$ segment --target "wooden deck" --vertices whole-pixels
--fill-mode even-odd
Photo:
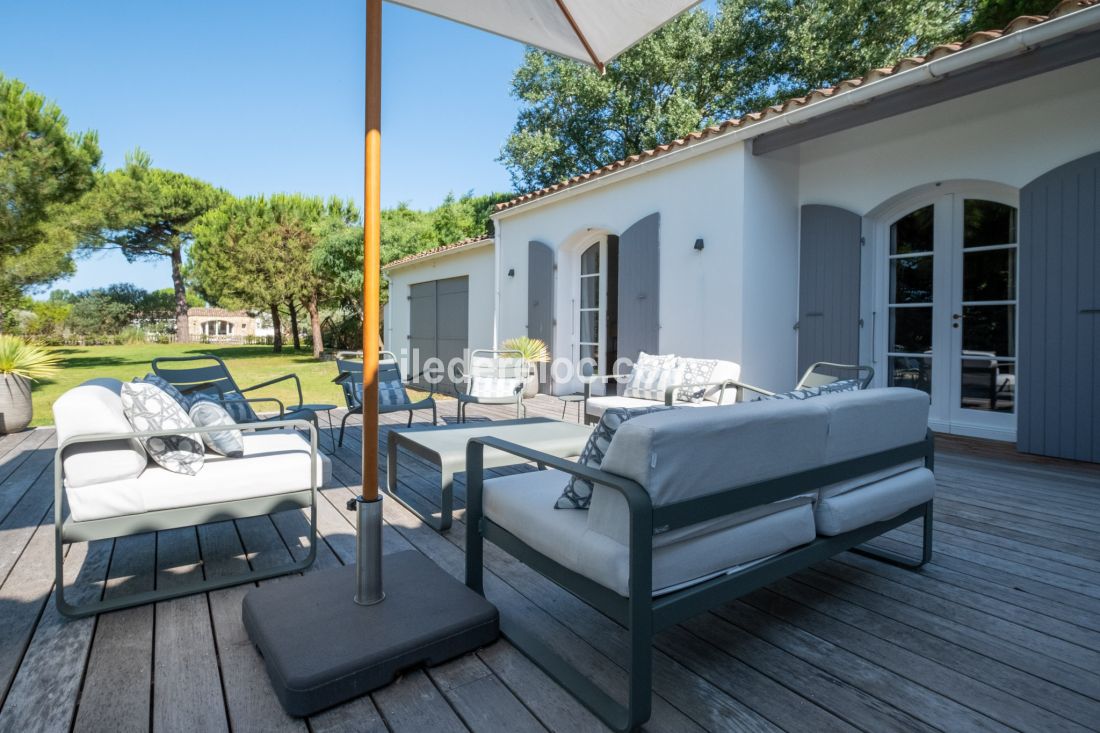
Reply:
[[[1079,731],[1100,728],[1100,467],[1026,458],[990,444],[943,440],[938,452],[935,560],[918,574],[847,553],[658,636],[651,730],[952,731],[990,730]],[[241,624],[241,600],[248,587],[237,587],[76,621],[60,618],[52,601],[52,430],[41,429],[0,439],[0,731],[451,731],[599,730],[598,722],[506,641],[436,668],[410,673],[383,690],[305,720],[288,718],[281,710]],[[65,559],[75,598],[121,594],[170,584],[198,572],[212,576],[300,556],[307,521],[299,512],[73,546]],[[487,596],[505,613],[526,623],[614,694],[624,688],[625,635],[615,624],[488,545]],[[324,490],[318,516],[323,537],[316,569],[353,561],[354,539],[345,501],[357,490],[360,429],[356,427],[334,457],[334,485]],[[416,548],[455,576],[461,576],[465,527],[461,510],[451,533],[440,537],[392,500],[385,507],[387,551]],[[430,505],[436,483],[430,467],[403,456],[401,485]],[[896,550],[915,551],[920,526],[910,524],[880,542]],[[530,412],[560,416],[558,401],[539,397]],[[507,410],[474,409],[470,415],[506,417]],[[441,413],[453,420],[454,402],[444,402]]]

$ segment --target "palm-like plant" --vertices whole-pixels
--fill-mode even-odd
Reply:
[[[33,381],[54,376],[60,367],[60,358],[56,353],[12,335],[0,335],[0,375],[12,375]]]
[[[502,344],[502,349],[521,353],[525,361],[530,364],[545,363],[550,361],[550,355],[548,347],[542,340],[526,336],[521,336],[505,340]]]

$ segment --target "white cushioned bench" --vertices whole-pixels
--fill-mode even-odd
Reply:
[[[935,491],[927,394],[915,390],[892,388],[835,393],[805,400],[772,400],[697,410],[672,409],[634,417],[618,426],[598,470],[491,438],[471,440],[468,457],[467,542],[467,583],[480,592],[482,541],[486,538],[626,626],[631,632],[631,700],[626,710],[567,671],[540,642],[513,628],[511,638],[613,728],[627,730],[648,718],[650,637],[655,632],[918,518],[924,519],[924,549],[918,562],[892,556],[884,558],[918,567],[930,559],[932,503]],[[483,444],[543,464],[549,469],[486,479],[480,467]],[[589,510],[553,508],[572,474],[594,483]]]
[[[676,393],[688,386],[687,382],[670,386],[663,399],[647,399],[616,394],[597,395],[592,392],[593,384],[600,383],[608,384],[613,380],[628,379],[628,374],[593,375],[584,379],[585,408],[585,423],[596,423],[606,410],[612,408],[634,408],[673,404],[686,407],[709,407],[736,403],[739,390],[735,387],[725,388],[720,385],[726,382],[735,382],[740,378],[741,366],[735,362],[720,360],[694,360],[714,363],[706,382],[697,386],[705,389],[702,398],[695,401],[677,400]]]
[[[137,433],[123,414],[119,380],[96,378],[68,391],[53,404],[58,443],[55,461],[55,497],[57,606],[67,616],[83,616],[211,589],[253,581],[303,569],[314,561],[316,540],[316,492],[331,476],[330,460],[317,450],[316,428],[309,420],[300,419],[241,424],[244,456],[229,458],[208,451],[196,476],[172,472],[150,461],[137,438],[172,432]],[[63,582],[63,544],[111,538],[310,507],[309,555],[300,561],[239,576],[182,585],[171,590],[136,594],[76,607],[66,601]],[[210,428],[187,428],[176,432],[189,434],[227,430],[224,425]]]

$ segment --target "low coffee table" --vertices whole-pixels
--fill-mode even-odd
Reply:
[[[559,457],[576,456],[580,454],[591,433],[591,427],[545,418],[524,419],[490,422],[473,425],[466,423],[425,429],[394,428],[388,434],[387,493],[436,530],[442,532],[448,530],[452,523],[454,474],[465,471],[467,442],[472,438],[490,436],[529,447]],[[433,516],[424,514],[398,496],[398,448],[402,448],[438,466],[441,474],[441,510],[439,522]],[[493,468],[525,462],[515,456],[486,448],[484,455],[484,468]]]

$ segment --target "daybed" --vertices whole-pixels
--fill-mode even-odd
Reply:
[[[233,427],[242,430],[243,456],[232,458],[207,452],[195,476],[172,472],[150,461],[138,438],[224,432],[227,426],[191,427],[181,430],[135,431],[124,414],[118,379],[93,379],[64,393],[53,406],[58,443],[55,459],[55,560],[57,608],[66,616],[79,617],[267,578],[306,568],[314,561],[316,550],[316,492],[330,474],[329,460],[317,450],[317,430],[310,419],[291,419],[240,424]],[[299,561],[241,575],[178,584],[166,589],[130,594],[77,606],[66,601],[63,568],[64,545],[260,515],[309,507],[309,554]],[[307,440],[299,430],[308,431]]]
[[[650,717],[651,637],[663,629],[867,541],[913,519],[924,518],[923,550],[915,568],[929,561],[932,552],[933,442],[927,427],[929,396],[914,389],[893,388],[837,393],[804,400],[770,400],[702,410],[672,408],[626,420],[613,435],[598,470],[494,438],[473,439],[467,449],[467,585],[482,592],[483,540],[487,539],[624,626],[629,631],[629,701],[624,708],[507,616],[501,619],[506,635],[614,730],[636,729]],[[550,469],[486,479],[482,466],[485,447],[507,452]],[[554,509],[571,475],[593,482],[590,509]],[[894,562],[908,563],[903,557],[874,553]]]

